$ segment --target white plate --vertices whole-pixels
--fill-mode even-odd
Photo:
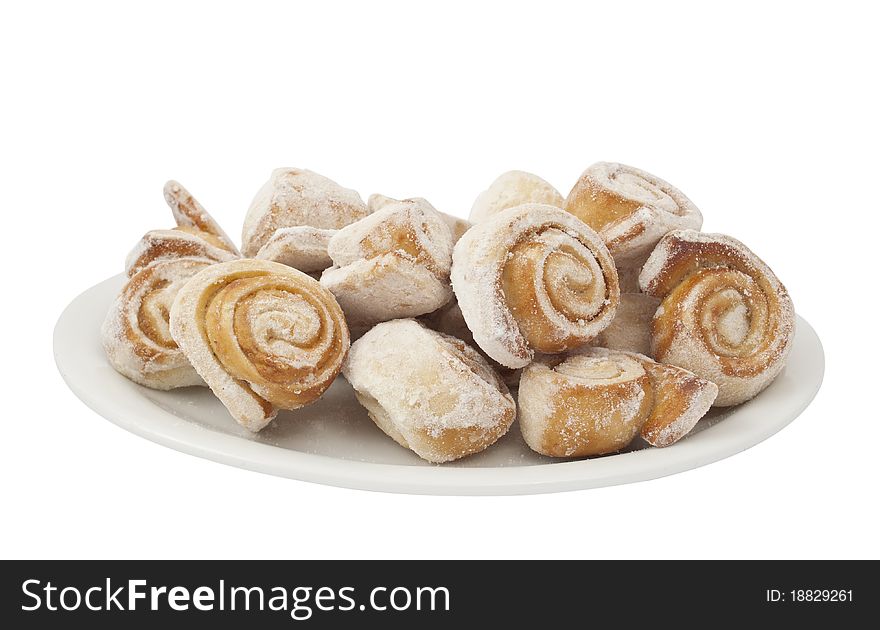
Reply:
[[[812,327],[801,317],[787,367],[768,389],[751,401],[738,407],[711,411],[685,439],[670,447],[655,450],[638,441],[623,453],[585,460],[554,460],[533,453],[523,442],[517,426],[487,451],[451,464],[430,465],[386,437],[371,421],[355,399],[349,385],[341,377],[317,403],[296,412],[282,412],[274,423],[255,436],[238,426],[207,388],[196,387],[163,392],[140,387],[115,372],[106,361],[100,343],[99,328],[111,301],[125,280],[122,274],[98,284],[77,297],[62,313],[54,331],[54,351],[58,368],[72,391],[92,409],[126,430],[166,446],[201,457],[255,471],[324,484],[388,492],[477,495],[520,494],[575,490],[646,480],[688,470],[725,458],[763,441],[791,422],[811,401],[820,387],[825,366],[822,346]]]

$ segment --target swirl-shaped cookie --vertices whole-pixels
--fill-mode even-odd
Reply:
[[[280,168],[274,170],[270,178],[257,193],[250,206],[245,219],[242,235],[242,253],[248,257],[255,257],[261,249],[273,236],[278,229],[300,226],[309,226],[322,229],[338,229],[366,217],[369,211],[357,191],[344,188],[328,178],[307,170],[294,168]]]
[[[439,214],[423,199],[409,199],[388,204],[364,219],[340,230],[331,238],[328,250],[335,266],[323,272],[321,283],[335,295],[352,326],[359,328],[383,321],[421,315],[435,310],[449,301],[452,295],[449,279],[453,243],[449,227]]]
[[[179,290],[195,274],[213,264],[211,259],[185,257],[158,261],[140,269],[128,281],[112,304],[101,328],[102,345],[111,365],[121,374],[138,383],[155,389],[166,390],[178,387],[204,384],[172,337],[169,330],[169,311]]]
[[[726,235],[701,233],[691,230],[669,232],[660,242],[642,269],[639,280],[644,292],[663,299],[653,319],[652,354],[656,360],[682,367],[718,385],[719,390],[715,406],[730,406],[749,400],[771,383],[782,369],[794,336],[795,318],[793,305],[786,289],[769,267],[741,242]]]
[[[526,442],[535,452],[555,457],[581,457],[616,452],[626,447],[636,436],[650,414],[653,403],[651,379],[640,361],[621,352],[595,356],[591,348],[584,353],[562,359],[551,358],[536,361],[523,370],[518,396],[520,429]]]
[[[698,229],[702,226],[702,215],[696,206],[680,191],[664,180],[636,168],[617,163],[599,162],[586,169],[574,186],[565,201],[564,209],[578,217],[600,234],[619,267],[636,268],[642,264],[660,238],[670,230],[687,228]]]
[[[545,357],[523,370],[519,391],[520,425],[525,441],[536,452],[555,457],[589,456],[615,452],[627,446],[638,434],[650,444],[659,447],[669,446],[686,435],[709,410],[718,392],[714,384],[676,366],[659,364],[642,355],[599,348],[586,347],[577,349],[566,359]]]
[[[576,217],[553,206],[537,204],[526,204],[501,212],[471,228],[456,245],[453,254],[452,283],[460,308],[477,344],[494,360],[510,368],[523,367],[531,362],[535,352],[559,353],[586,343],[604,329],[613,319],[619,300],[617,273],[609,252],[597,234]]]
[[[447,462],[484,450],[507,432],[515,417],[515,404],[506,387],[478,352],[460,340],[431,330],[410,318],[378,324],[352,345],[350,355],[343,368],[343,374],[355,390],[357,397],[379,428],[398,443],[430,462]]]
[[[241,425],[252,431],[259,431],[276,416],[278,409],[297,409],[315,400],[332,384],[348,351],[350,340],[343,314],[335,299],[313,279],[303,273],[278,263],[254,260],[238,260],[210,266],[198,273],[179,291],[171,310],[170,333],[198,373]]]
[[[527,172],[514,170],[505,172],[493,181],[489,188],[478,195],[471,209],[469,218],[472,223],[478,223],[504,210],[527,203],[545,204],[561,208],[564,203],[564,198],[554,187],[539,176]]]

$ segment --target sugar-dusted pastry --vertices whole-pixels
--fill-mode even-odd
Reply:
[[[562,207],[564,203],[562,195],[550,184],[540,177],[531,173],[516,170],[503,173],[484,191],[478,195],[471,209],[469,218],[472,223],[478,223],[503,210],[527,203],[536,203]]]
[[[688,434],[711,407],[718,394],[718,386],[686,370],[672,365],[658,363],[640,355],[643,365],[651,378],[653,387],[653,404],[651,413],[640,429],[641,438],[655,447],[664,447],[673,444]]]
[[[376,212],[389,204],[409,201],[433,207],[428,201],[423,198],[416,198],[399,200],[379,194],[373,194],[368,199],[367,205],[370,212]],[[457,242],[460,238],[472,225],[469,221],[443,212],[439,211],[435,210],[447,224],[452,234],[453,242]]]
[[[275,417],[279,409],[297,409],[314,401],[330,386],[340,369],[350,345],[349,333],[341,310],[332,295],[306,274],[276,262],[244,259],[208,266],[189,280],[179,292],[171,308],[170,333],[195,369],[238,422],[250,431],[259,431]]]
[[[336,296],[351,325],[358,328],[393,319],[418,316],[436,310],[453,297],[449,281],[452,246],[452,236],[446,223],[431,206],[421,199],[410,199],[387,204],[364,219],[340,230],[331,238],[328,250],[335,265],[322,274],[321,283]]]
[[[507,432],[515,417],[515,403],[504,384],[479,353],[460,340],[431,330],[412,319],[403,319],[378,324],[352,345],[350,354],[342,372],[354,389],[358,399],[380,429],[402,446],[431,462],[447,462],[484,450]]]
[[[651,355],[651,342],[652,320],[655,312],[660,303],[660,299],[641,293],[621,293],[619,305],[615,316],[608,327],[601,331],[591,344],[597,346],[617,350],[633,352],[646,355]]]
[[[567,358],[553,357],[537,360],[523,370],[518,394],[519,424],[526,443],[536,452],[555,457],[582,457],[616,452],[626,447],[637,435],[649,416],[653,403],[651,379],[640,360],[622,353],[597,356],[588,353],[574,355]]]
[[[581,219],[601,235],[619,267],[636,269],[641,265],[662,236],[671,230],[688,228],[699,229],[702,224],[702,215],[696,206],[680,191],[665,181],[639,169],[617,163],[599,162],[586,169],[574,186],[565,201],[564,209]],[[634,290],[627,286],[626,291]]]
[[[474,341],[473,336],[464,319],[457,301],[453,298],[450,302],[433,312],[418,318],[421,322],[433,330],[458,338],[481,353],[493,369],[497,372],[508,387],[517,387],[522,370],[509,368],[498,363],[483,353]]]
[[[642,354],[598,347],[582,347],[570,353],[600,358],[624,355],[640,362],[651,380],[653,398],[650,412],[639,432],[642,438],[654,447],[668,446],[684,437],[710,409],[718,393],[718,387],[713,383],[701,378],[689,371],[676,366],[659,363]]]
[[[786,289],[769,267],[741,242],[726,235],[700,233],[689,229],[669,233],[661,240],[640,273],[640,285],[646,293],[662,299],[653,320],[652,337],[652,355],[656,360],[682,367],[719,386],[715,406],[730,406],[749,400],[771,383],[782,369],[794,336],[795,318],[793,305]]]
[[[180,387],[204,384],[174,340],[169,331],[169,311],[178,291],[195,274],[213,264],[213,259],[184,257],[157,261],[142,268],[130,278],[112,304],[101,329],[102,345],[110,363],[119,373],[136,382],[151,388],[165,390]]]
[[[511,368],[523,367],[532,361],[535,353],[559,353],[586,343],[602,331],[613,320],[619,300],[617,273],[610,254],[598,235],[580,220],[558,208],[540,204],[526,204],[500,212],[471,228],[455,246],[453,255],[452,282],[460,308],[475,341],[486,354],[499,363]]]
[[[214,239],[206,240],[206,233],[195,233],[178,228],[169,230],[152,230],[146,233],[129,253],[126,258],[125,267],[127,275],[131,277],[146,267],[157,262],[189,257],[194,257],[218,262],[232,260],[239,258],[238,254],[225,248],[219,247]]]
[[[657,363],[644,355],[592,347],[581,347],[565,358],[545,357],[523,370],[519,393],[520,425],[525,440],[532,449],[542,454],[559,457],[600,455],[624,449],[638,434],[651,445],[659,447],[669,446],[686,435],[709,410],[718,392],[717,386],[681,368]]]
[[[173,180],[166,183],[164,189],[164,198],[172,211],[177,227],[173,229],[152,230],[144,235],[126,257],[125,268],[127,274],[130,278],[145,267],[155,262],[186,257],[195,257],[218,261],[232,260],[240,257],[239,251],[219,225],[207,211],[183,186]]]
[[[274,261],[297,269],[306,273],[322,271],[332,265],[332,261],[328,253],[328,243],[338,230],[318,228],[307,226],[296,226],[277,229],[256,254],[255,258]]]
[[[245,219],[242,235],[242,253],[248,257],[254,257],[272,237],[278,229],[299,226],[308,226],[324,229],[338,229],[366,217],[369,211],[357,191],[344,188],[328,178],[307,170],[294,168],[280,168],[274,170],[270,178],[257,193],[250,206]]]
[[[234,243],[202,205],[180,184],[173,180],[169,180],[164,187],[164,197],[172,212],[179,230],[190,232],[198,236],[212,245],[228,251],[237,256],[241,254]]]

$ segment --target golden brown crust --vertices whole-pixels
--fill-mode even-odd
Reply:
[[[199,258],[178,258],[156,262],[143,268],[132,276],[120,292],[110,309],[102,327],[102,343],[109,361],[116,370],[131,380],[155,389],[169,389],[203,383],[173,339],[169,330],[169,312],[175,296],[188,279],[212,263],[212,261]]]
[[[452,283],[459,305],[476,342],[485,353],[503,365],[513,368],[523,367],[531,361],[535,353],[557,353],[585,344],[605,328],[612,320],[619,301],[619,289],[616,269],[608,251],[597,234],[576,218],[556,207],[537,204],[527,204],[501,211],[470,229],[456,245],[453,254]]]
[[[567,276],[567,270],[590,267],[591,263],[583,253],[564,245],[547,255],[545,243],[539,239],[531,240],[524,239],[511,248],[506,264],[502,267],[501,282],[502,292],[523,336],[534,350],[541,353],[555,354],[583,344],[584,340],[576,329],[561,333],[557,318],[551,315],[557,313],[569,320],[575,321],[588,317],[580,305],[612,301],[613,285],[610,277],[603,283],[595,282],[590,278],[581,283],[576,276]],[[556,282],[547,282],[545,292],[535,286],[534,278],[557,278]],[[544,292],[554,311],[549,312],[542,306]],[[564,277],[569,282],[561,282]]]
[[[642,421],[647,416],[651,406],[651,395],[643,395],[635,420],[623,416],[617,402],[630,396],[634,386],[627,384],[615,384],[599,390],[578,386],[561,387],[558,394],[560,401],[549,418],[541,447],[543,454],[558,457],[582,457],[616,452],[627,446],[635,436]],[[650,392],[650,380],[644,375],[635,382],[637,391]],[[609,425],[597,431],[597,421],[600,417]]]
[[[653,406],[650,414],[640,430],[641,437],[651,445],[657,447],[669,446],[687,435],[702,417],[707,413],[718,393],[717,386],[686,370],[673,366],[645,360],[643,365],[651,378],[653,390]]]
[[[555,457],[585,457],[616,452],[626,447],[638,433],[653,408],[652,381],[640,361],[623,353],[602,354],[590,349],[562,360],[538,361],[524,369],[519,392],[520,426],[525,440],[532,449],[542,454]]]
[[[296,409],[312,402],[328,388],[340,370],[349,346],[349,335],[342,312],[332,295],[307,275],[278,263],[254,260],[236,260],[211,266],[193,278],[178,294],[171,311],[171,333],[194,367],[238,422],[256,432],[273,418],[279,409]]]
[[[620,267],[639,267],[662,236],[670,230],[685,228],[699,229],[702,224],[702,216],[698,209],[681,191],[662,179],[636,168],[617,163],[599,162],[586,169],[574,186],[565,201],[564,209],[578,217],[602,236],[606,245]]]
[[[645,292],[663,299],[652,322],[652,353],[657,360],[679,365],[718,385],[720,390],[716,405],[727,406],[748,400],[769,384],[782,368],[794,334],[794,309],[787,291],[769,267],[740,242],[724,235],[698,233],[693,231],[676,231],[665,236],[642,270],[640,282]]]
[[[534,451],[554,457],[589,456],[614,452],[626,447],[638,433],[651,445],[661,447],[670,445],[684,437],[708,411],[718,391],[715,385],[681,368],[657,363],[641,354],[588,347],[579,349],[565,358],[545,358],[524,369],[519,391],[520,425],[525,440]]]

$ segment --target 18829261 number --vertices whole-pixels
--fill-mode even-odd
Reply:
[[[853,591],[840,589],[795,589],[790,591],[791,601],[798,602],[853,602]]]

